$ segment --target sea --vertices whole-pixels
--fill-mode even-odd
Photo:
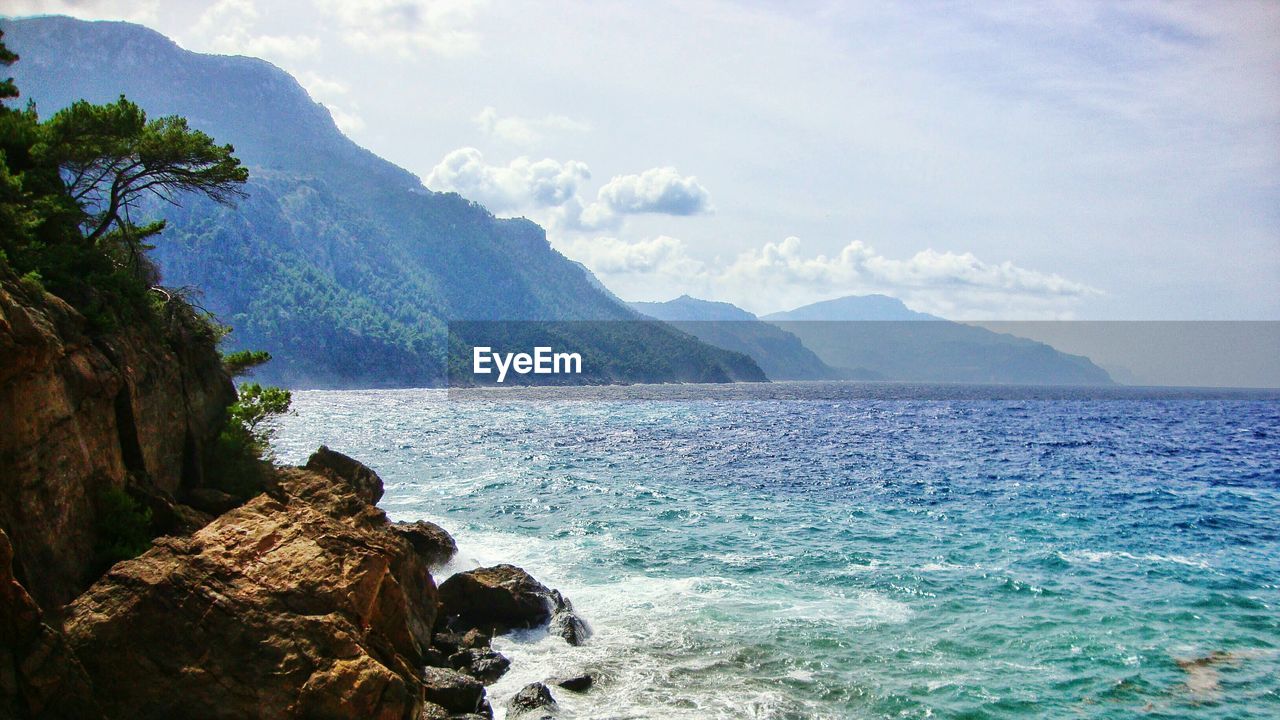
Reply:
[[[283,462],[300,463],[321,443],[360,459],[385,479],[383,507],[393,520],[431,520],[455,534],[460,555],[436,577],[479,566],[512,562],[568,596],[594,633],[580,648],[537,629],[500,637],[494,646],[514,661],[508,674],[488,689],[496,715],[524,684],[587,671],[599,679],[586,694],[552,688],[564,718],[1280,718],[1280,392],[1129,388],[1048,388],[849,383],[760,384],[295,392],[292,413],[275,424],[274,453]]]

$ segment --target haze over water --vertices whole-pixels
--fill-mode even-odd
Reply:
[[[515,663],[491,692],[496,710],[522,685],[562,672],[593,669],[603,678],[588,694],[556,693],[567,716],[600,718],[1177,717],[1217,718],[1274,717],[1280,713],[1280,401],[1278,393],[786,383],[769,385],[570,388],[449,393],[431,390],[299,392],[275,442],[281,460],[300,463],[319,441],[362,459],[381,474],[388,488],[381,504],[395,520],[430,519],[454,532],[461,549],[452,570],[511,561],[569,596],[596,631],[587,645],[574,649],[538,630],[495,643]]]

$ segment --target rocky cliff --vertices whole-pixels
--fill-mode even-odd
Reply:
[[[430,570],[449,561],[457,547],[448,533],[430,523],[392,524],[376,505],[384,490],[377,474],[357,461],[321,446],[304,468],[262,467],[254,494],[215,517],[189,506],[212,492],[201,473],[235,392],[212,343],[179,300],[158,322],[131,323],[116,332],[91,331],[77,311],[29,281],[19,281],[0,264],[0,718],[376,718],[390,720],[491,716],[485,688],[504,674],[510,662],[488,645],[494,633],[543,625],[570,644],[583,643],[590,633],[567,600],[517,568],[505,565],[454,575],[440,593]],[[107,492],[126,493],[150,511],[150,549],[106,568],[100,555]],[[573,679],[578,690],[590,686],[590,676]]]
[[[151,506],[161,530],[181,524],[189,513],[175,502],[185,489],[200,484],[203,457],[220,428],[225,408],[234,400],[234,390],[211,340],[201,336],[190,322],[190,309],[177,302],[156,326],[137,324],[115,333],[90,333],[85,319],[62,300],[18,279],[0,266],[0,472],[0,524],[8,533],[14,549],[14,573],[46,611],[58,615],[61,606],[83,591],[102,568],[99,556],[101,498],[108,489],[127,490]]]

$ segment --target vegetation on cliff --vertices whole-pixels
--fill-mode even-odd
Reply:
[[[43,304],[46,290],[82,314],[92,344],[108,349],[126,336],[146,333],[173,346],[196,344],[196,351],[214,355],[214,346],[231,330],[188,301],[188,290],[163,287],[147,252],[166,225],[163,220],[149,221],[144,210],[159,201],[174,206],[185,194],[225,204],[241,196],[248,174],[230,145],[220,145],[176,115],[149,120],[144,110],[123,96],[110,103],[75,102],[42,121],[33,102],[20,109],[0,101],[0,270],[21,277],[17,285],[33,306]],[[268,438],[262,420],[288,410],[289,392],[246,383],[235,402],[213,407],[224,418],[213,449],[203,459],[207,484],[242,501],[260,489]],[[101,568],[144,551],[154,535],[177,520],[162,523],[147,499],[155,500],[151,481],[134,478],[122,485],[111,483],[91,493],[96,541],[95,563]],[[124,395],[114,399],[125,465],[130,477],[148,473],[136,430],[130,428],[134,414],[127,381]],[[228,375],[241,374],[271,358],[266,352],[241,351],[224,356],[218,364]],[[0,84],[0,100],[13,102],[20,92],[11,78]],[[19,57],[7,49],[0,30],[0,65],[11,66]]]

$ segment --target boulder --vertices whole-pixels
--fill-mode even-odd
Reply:
[[[448,563],[457,553],[457,546],[453,537],[441,527],[425,520],[408,523],[397,523],[391,527],[403,536],[416,550],[430,569],[436,569]]]
[[[537,627],[548,622],[552,616],[551,591],[523,570],[512,565],[505,564],[454,574],[440,585],[441,610],[444,616],[457,619],[469,627],[502,631],[517,628]]]
[[[532,683],[521,689],[508,703],[508,711],[510,716],[517,716],[540,710],[545,711],[556,709],[556,702],[547,686],[542,683]]]
[[[596,678],[590,673],[581,673],[581,674],[562,676],[548,680],[548,682],[569,691],[578,693],[585,692],[593,686]]]
[[[549,623],[549,632],[565,639],[570,645],[577,646],[582,644],[591,634],[590,627],[576,614],[570,601],[557,590],[552,590],[550,594],[550,600],[552,608],[552,616]]]
[[[377,503],[383,495],[383,483],[380,477],[372,470],[353,458],[322,445],[319,449],[312,454],[304,467],[314,472],[327,474],[349,485],[361,499],[372,505]]]
[[[68,607],[64,630],[72,648],[99,692],[99,700],[107,717],[355,717],[396,719],[414,717],[421,711],[424,683],[418,671],[430,642],[437,604],[435,585],[420,557],[353,485],[324,474],[295,469],[279,469],[272,490],[219,517],[189,537],[162,537],[144,555],[119,563]]]
[[[425,701],[440,706],[451,714],[478,713],[487,706],[484,687],[479,681],[455,670],[429,667],[422,672],[422,683]]]
[[[510,666],[510,660],[500,653],[489,649],[477,649],[471,648],[457,651],[449,657],[450,666],[480,681],[486,685],[492,684],[504,675]]]

